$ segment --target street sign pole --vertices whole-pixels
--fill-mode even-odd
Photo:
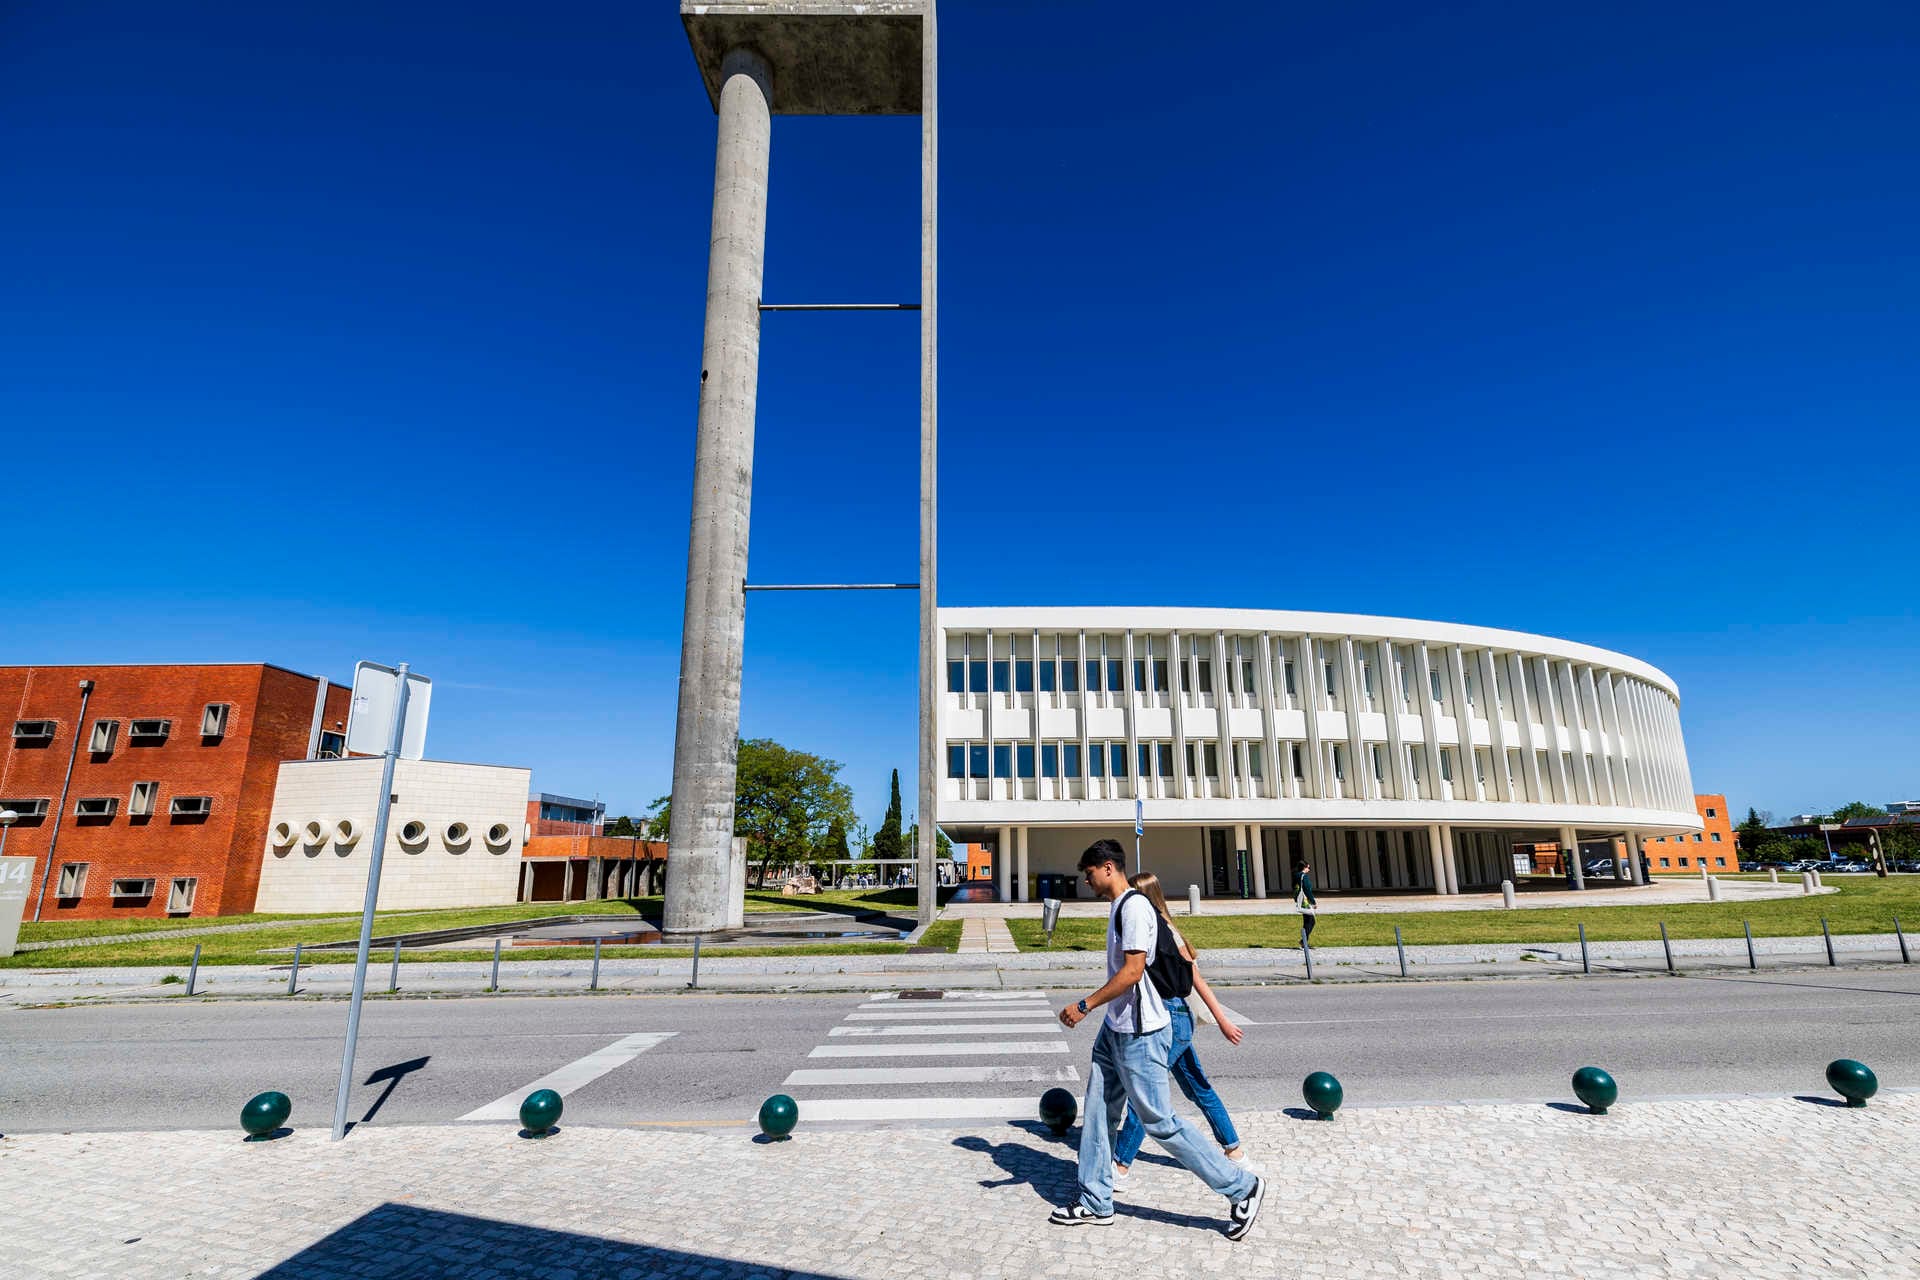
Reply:
[[[1141,874],[1141,841],[1144,831],[1144,808],[1142,799],[1136,798],[1136,812],[1135,831],[1136,843],[1134,865],[1134,874]]]
[[[396,765],[400,753],[409,691],[408,664],[402,662],[397,669],[397,701],[382,765],[381,786],[372,835],[369,870],[344,1049],[336,1096],[332,1140],[342,1140],[346,1131],[348,1103],[374,923]]]

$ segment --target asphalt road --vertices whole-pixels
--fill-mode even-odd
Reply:
[[[784,1090],[801,1099],[803,1119],[868,1125],[1031,1115],[1032,1099],[1052,1082],[1080,1093],[1092,1030],[1062,1031],[1045,1013],[1068,996],[960,993],[938,1002],[831,995],[493,997],[369,1002],[364,1014],[350,1115],[371,1125],[452,1121],[523,1092],[555,1071],[567,1097],[565,1123],[719,1125],[749,1122],[765,1096]],[[1607,1067],[1621,1084],[1623,1104],[1636,1098],[1824,1092],[1823,1065],[1841,1055],[1868,1061],[1888,1088],[1920,1086],[1920,972],[1906,968],[1840,973],[1238,988],[1224,993],[1249,1033],[1236,1049],[1202,1026],[1198,1047],[1230,1108],[1298,1106],[1300,1079],[1312,1069],[1331,1070],[1345,1082],[1349,1104],[1565,1099],[1571,1070],[1589,1062]],[[0,1010],[0,1132],[234,1127],[244,1099],[268,1087],[291,1095],[296,1127],[329,1124],[346,1014],[343,1002],[180,1002]]]

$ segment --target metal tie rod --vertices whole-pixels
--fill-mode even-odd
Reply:
[[[849,303],[827,304],[770,304],[762,302],[758,309],[763,312],[836,311],[918,311],[922,309],[921,304],[915,303]]]
[[[919,590],[919,583],[837,583],[815,584],[743,584],[743,591],[817,591],[840,590]]]

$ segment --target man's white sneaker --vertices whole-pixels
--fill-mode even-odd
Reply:
[[[1256,1177],[1255,1184],[1250,1194],[1240,1201],[1233,1203],[1230,1209],[1230,1223],[1226,1233],[1229,1240],[1238,1241],[1250,1233],[1262,1206],[1265,1188],[1263,1178]]]
[[[1094,1213],[1078,1201],[1071,1205],[1053,1209],[1048,1220],[1051,1224],[1067,1226],[1080,1225],[1111,1225],[1113,1221],[1113,1214],[1100,1215]]]

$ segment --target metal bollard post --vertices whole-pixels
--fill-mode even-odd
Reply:
[[[1709,901],[1714,902],[1719,901],[1719,889],[1717,877],[1708,877],[1706,881]]]
[[[1303,920],[1301,928],[1301,943],[1305,964],[1306,977],[1308,981],[1313,981],[1313,964],[1306,925]]]
[[[1404,950],[1400,927],[1395,925],[1396,948],[1398,956],[1400,976],[1407,977],[1407,962]]]
[[[1830,967],[1838,967],[1829,928],[1827,918],[1821,917],[1823,935],[1829,964]]]
[[[1511,879],[1502,880],[1501,887],[1504,908],[1515,908],[1515,891]]]
[[[396,939],[393,951],[390,972],[389,994],[396,993],[398,989],[398,977],[401,953],[401,943]]]
[[[692,971],[691,979],[688,985],[690,989],[697,989],[701,941],[701,936],[696,933],[693,944]]]
[[[493,949],[492,970],[489,989],[497,994],[499,988],[499,970],[502,942],[497,937]]]
[[[1195,916],[1199,915],[1201,894],[1200,887],[1196,884],[1189,884],[1188,894],[1189,916]]]
[[[600,966],[602,940],[596,938],[594,946],[594,956],[589,991],[597,991]]]
[[[201,944],[196,943],[190,965],[190,969],[187,981],[185,995],[190,996],[194,993],[201,952]]]
[[[1911,960],[1907,943],[1896,915],[1893,922],[1903,964],[1910,964]]]
[[[1583,923],[1577,923],[1582,959],[1583,973],[1591,974],[1589,952]]]
[[[1743,929],[1749,961],[1750,970],[1757,970],[1757,959],[1749,922],[1743,919]]]
[[[1675,972],[1674,962],[1666,927],[1664,921],[1660,921],[1659,926],[1667,970],[1670,974]]]
[[[298,976],[301,959],[301,944],[297,941],[287,988],[287,994],[292,995],[296,993]]]

